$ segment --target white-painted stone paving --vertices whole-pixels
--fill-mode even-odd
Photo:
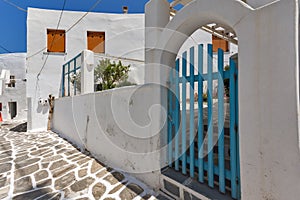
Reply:
[[[0,199],[10,199],[23,200],[36,199],[40,200],[45,199],[74,199],[78,200],[97,199],[109,200],[118,199],[127,200],[132,199],[136,200],[143,199],[157,199],[150,194],[155,194],[143,184],[135,179],[108,167],[106,167],[88,155],[84,154],[79,151],[68,142],[52,132],[42,132],[30,133],[24,132],[25,124],[18,125],[14,123],[1,124],[0,135]]]

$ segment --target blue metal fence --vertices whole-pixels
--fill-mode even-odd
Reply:
[[[211,43],[207,47],[207,73],[203,74],[204,68],[204,53],[203,46],[201,43],[198,47],[198,66],[194,68],[195,62],[195,47],[190,48],[189,55],[189,71],[187,74],[187,61],[188,53],[184,52],[181,58],[176,60],[175,70],[170,73],[170,88],[168,94],[168,140],[169,144],[168,151],[169,166],[193,178],[197,178],[199,182],[208,184],[209,187],[214,188],[217,183],[220,192],[224,193],[229,190],[233,199],[239,199],[240,194],[239,177],[238,125],[237,71],[235,62],[230,58],[229,70],[224,70],[224,53],[220,48],[217,53],[217,71],[213,72],[213,49]],[[224,80],[229,80],[229,106],[224,99],[225,92],[224,87]],[[217,87],[217,94],[213,99],[213,86],[216,81],[218,82]],[[204,86],[207,86],[207,104],[204,103],[205,92],[203,92]],[[198,93],[198,98],[195,99],[194,91]],[[189,91],[189,99],[187,99],[187,91]],[[189,90],[186,89],[189,85]]]
[[[63,97],[68,96],[75,95],[79,92],[76,84],[78,84],[76,80],[75,76],[78,75],[81,67],[81,60],[80,62],[81,57],[81,53],[70,60],[62,66],[62,85],[61,96]]]

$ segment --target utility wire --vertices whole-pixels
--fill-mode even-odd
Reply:
[[[26,12],[27,12],[27,10],[21,7],[20,7],[17,5],[9,1],[5,0],[2,1],[16,8],[21,11]]]
[[[68,0],[64,0],[63,7],[60,14],[58,22],[56,28],[55,32],[57,31],[60,25],[63,13],[65,8],[66,2]],[[40,70],[38,74],[37,75],[37,79],[39,79],[39,77],[45,66],[47,62],[49,55],[48,53],[47,55],[43,64],[43,65]],[[54,34],[54,36],[51,43],[50,48],[51,49],[52,49],[55,39],[55,38],[57,34]]]
[[[85,18],[92,10],[96,8],[96,6],[103,0],[99,0],[96,2],[95,3],[84,15],[71,26],[66,32],[67,32],[74,28],[79,22],[83,20],[83,18]]]
[[[66,30],[65,34],[71,30],[85,18],[91,11],[97,7],[97,5],[103,0],[97,0],[89,9],[84,15],[80,18],[72,25]],[[27,59],[28,59],[37,55],[42,52],[46,49],[48,48],[46,47],[43,48],[35,53],[27,57]]]
[[[36,77],[36,86],[35,91],[39,93],[40,91],[39,81],[39,77],[47,62],[49,54],[46,57],[42,67],[41,68],[39,72]],[[56,27],[56,31],[58,30],[61,20],[65,7],[66,3],[66,0],[64,0],[63,7],[61,11],[59,19]],[[50,48],[51,48],[54,43],[55,35],[53,39],[54,40],[52,40]]]

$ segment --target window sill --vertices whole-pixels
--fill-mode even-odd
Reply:
[[[94,51],[94,54],[104,56],[108,56],[104,53],[95,53]]]
[[[225,54],[223,55],[228,55],[232,53],[233,52],[227,51],[222,52]],[[213,55],[218,55],[218,52],[213,52]]]
[[[64,56],[68,54],[65,52],[43,52],[44,55],[51,55]]]

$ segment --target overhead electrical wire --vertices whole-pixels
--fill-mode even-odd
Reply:
[[[71,30],[85,18],[92,10],[96,8],[96,6],[103,0],[97,0],[89,9],[89,10],[73,24],[65,31],[65,34]],[[37,55],[42,52],[46,49],[48,48],[46,47],[45,47],[40,50],[27,57],[27,59],[29,59]]]
[[[42,71],[46,65],[48,58],[49,55],[47,55],[42,67],[41,68],[39,72],[36,77],[36,86],[35,90],[36,92],[40,92],[39,81],[39,77]],[[59,19],[56,27],[56,31],[58,30],[61,20],[65,7],[66,3],[66,0],[64,0],[63,7],[61,11]],[[54,43],[55,35],[54,37],[51,44],[50,49]]]
[[[1,0],[4,2],[16,8],[21,11],[26,12],[27,12],[27,10],[21,7],[20,7],[17,5],[7,0]]]
[[[56,31],[57,31],[60,25],[63,13],[65,8],[66,2],[66,0],[64,0],[63,7],[60,14],[59,18],[56,28],[55,32]],[[38,74],[37,75],[37,79],[38,79],[47,62],[49,55],[48,53],[42,67],[41,68]],[[50,47],[51,50],[53,46],[55,40],[56,34],[55,34],[52,40]]]

